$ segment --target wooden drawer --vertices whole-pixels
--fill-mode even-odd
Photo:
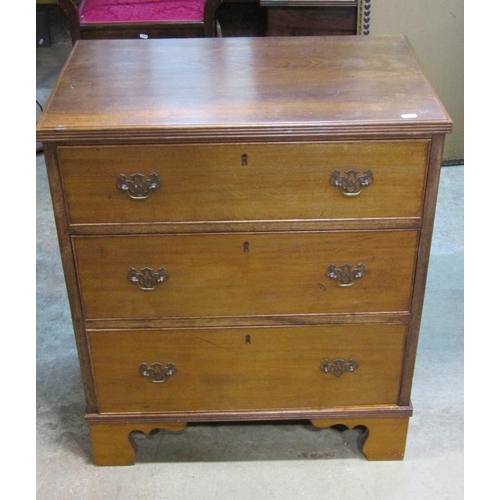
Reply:
[[[58,153],[71,224],[213,221],[340,219],[351,218],[420,217],[422,197],[430,141],[425,140],[390,142],[350,142],[303,144],[161,145],[69,147],[58,147]],[[370,170],[374,182],[356,196],[347,196],[330,183],[333,171],[338,170],[340,177],[345,177],[348,169],[355,169],[359,176]],[[125,184],[136,173],[144,175],[144,182],[153,173],[157,174],[160,187],[150,192],[150,197],[141,200],[131,199],[128,194],[135,190],[138,184],[127,191],[117,189],[117,177],[124,174]]]
[[[357,35],[357,6],[339,7],[327,7],[319,5],[308,7],[302,5],[298,7],[289,5],[282,7],[268,7],[268,27],[267,36],[319,36]],[[267,2],[268,6],[272,2]]]
[[[412,284],[418,232],[401,231],[371,231],[255,234],[216,234],[92,237],[74,237],[73,241],[86,319],[236,316],[354,312],[408,311]],[[355,270],[365,268],[365,275],[353,282],[352,286],[340,286],[335,279],[327,277],[328,265],[335,265],[338,271],[343,264],[351,264]],[[135,273],[147,274],[146,267],[159,274],[162,267],[166,272],[155,290],[143,290],[130,279],[143,279]],[[152,288],[144,281],[143,287]]]
[[[321,327],[290,327],[286,328],[141,331],[89,331],[92,366],[96,383],[99,412],[161,412],[176,411],[309,408],[330,408],[334,406],[396,404],[398,400],[405,336],[405,325],[352,325]],[[162,382],[153,383],[147,376],[154,363],[161,363],[160,370],[172,362],[175,373],[170,376],[157,375]],[[334,359],[345,360],[336,362],[339,369],[336,376],[332,367]],[[331,371],[322,371],[326,365]]]

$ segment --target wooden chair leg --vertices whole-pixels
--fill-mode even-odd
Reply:
[[[322,428],[331,427],[337,425],[343,425],[351,429],[360,426],[365,426],[369,431],[358,440],[358,445],[368,460],[402,460],[404,457],[409,418],[373,418],[369,419],[326,419],[310,420],[315,427]]]
[[[71,38],[72,40],[72,45],[74,45],[77,41],[81,39],[81,33],[78,6],[71,0],[57,0],[60,7],[65,13],[68,18]]]
[[[136,449],[134,444],[130,437],[131,432],[136,431],[140,431],[148,434],[154,429],[163,429],[175,432],[181,431],[186,427],[186,423],[175,423],[122,424],[89,424],[90,433],[94,458],[94,464],[101,466],[117,466],[132,465],[135,459]]]

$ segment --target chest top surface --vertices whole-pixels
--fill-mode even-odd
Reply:
[[[451,128],[451,121],[419,63],[405,36],[384,36],[380,37],[322,37],[126,40],[84,40],[76,44],[63,69],[37,126],[37,140],[48,141],[92,138],[97,132],[101,140],[126,136],[132,139],[161,138],[170,133],[183,137],[202,137],[217,134],[245,136],[281,136],[316,134],[366,134],[383,131],[389,133],[448,133]]]

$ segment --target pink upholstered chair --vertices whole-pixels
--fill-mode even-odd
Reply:
[[[152,38],[168,38],[209,37],[216,36],[216,28],[215,11],[223,0],[79,0],[58,0],[60,6],[65,12],[69,19],[71,36],[73,45],[78,39]]]

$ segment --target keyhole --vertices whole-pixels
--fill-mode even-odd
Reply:
[[[251,344],[251,337],[250,335],[246,335],[245,338],[245,343],[247,344]]]
[[[246,154],[242,154],[241,157],[242,166],[247,166],[248,164],[248,155]]]
[[[244,242],[243,247],[243,251],[245,252],[249,252],[249,242]]]

